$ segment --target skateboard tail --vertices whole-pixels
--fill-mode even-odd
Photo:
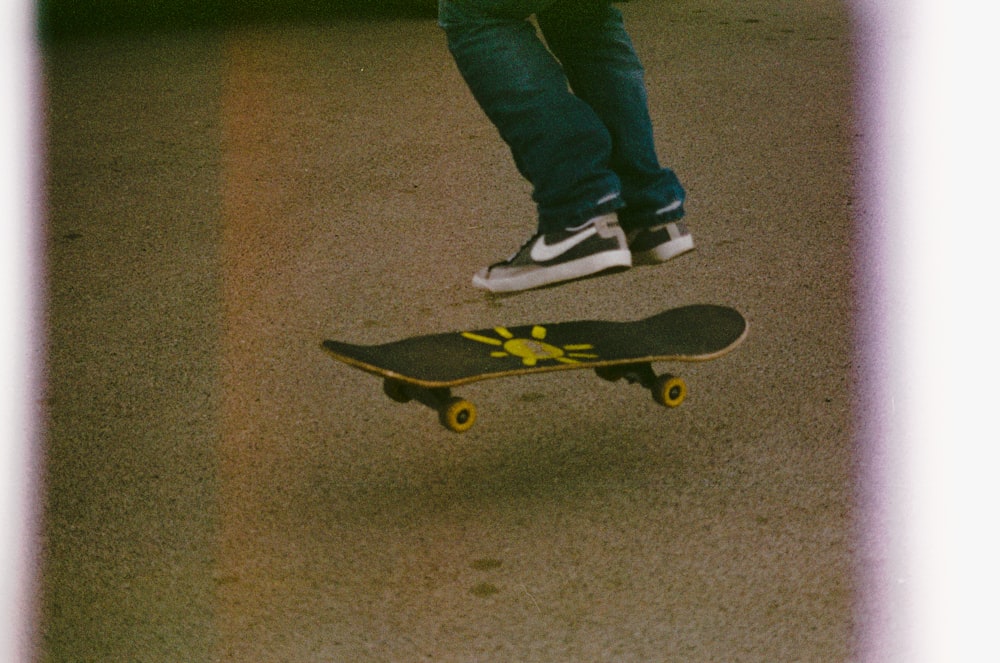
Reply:
[[[333,358],[343,363],[373,375],[405,382],[414,382],[413,378],[405,374],[380,365],[376,357],[379,345],[366,346],[344,343],[332,340],[325,340],[322,344],[322,349]],[[419,381],[426,386],[431,387],[448,386],[448,382],[432,381]]]

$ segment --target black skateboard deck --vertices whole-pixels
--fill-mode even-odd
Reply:
[[[458,433],[470,429],[477,415],[474,405],[451,394],[452,387],[481,380],[550,371],[589,368],[606,380],[625,379],[650,389],[656,402],[674,408],[686,397],[687,389],[683,379],[667,374],[657,376],[650,365],[654,362],[690,362],[711,360],[732,351],[746,336],[747,324],[741,313],[731,308],[713,305],[693,305],[665,311],[641,320],[622,322],[591,320],[512,326],[418,336],[378,345],[359,345],[332,340],[323,341],[322,347],[332,358],[383,378],[385,393],[398,402],[417,400],[437,410],[443,426]]]

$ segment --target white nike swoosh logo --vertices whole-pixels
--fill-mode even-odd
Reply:
[[[554,259],[567,252],[587,239],[597,233],[597,229],[592,226],[586,230],[576,234],[572,235],[564,240],[551,245],[547,244],[543,235],[532,248],[530,254],[532,259],[537,262],[546,262]]]

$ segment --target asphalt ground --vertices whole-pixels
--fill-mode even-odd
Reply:
[[[275,23],[230,29],[66,39],[43,52],[47,146],[47,353],[37,659],[47,661],[836,661],[854,659],[871,620],[861,579],[868,562],[859,543],[857,413],[855,145],[864,132],[854,114],[854,40],[846,7],[836,2],[643,1],[621,6],[646,69],[660,155],[684,180],[697,251],[672,262],[511,297],[489,297],[470,287],[473,272],[515,250],[535,227],[529,189],[457,74],[433,20],[408,18]],[[750,336],[736,352],[717,361],[676,367],[692,390],[683,407],[666,412],[637,387],[607,383],[579,371],[476,383],[460,391],[479,405],[480,421],[464,436],[445,431],[425,407],[390,402],[372,377],[331,361],[318,347],[324,337],[370,344],[430,332],[588,318],[635,319],[691,302],[733,305],[750,320]]]

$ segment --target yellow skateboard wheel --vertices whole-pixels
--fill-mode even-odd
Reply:
[[[658,377],[654,385],[651,390],[653,398],[658,404],[671,408],[679,406],[684,400],[687,394],[687,389],[685,381],[678,377],[667,374]]]
[[[450,399],[440,408],[439,413],[440,421],[443,426],[449,430],[459,433],[469,430],[474,424],[476,420],[476,410],[474,405],[470,402],[464,399],[456,397]]]

